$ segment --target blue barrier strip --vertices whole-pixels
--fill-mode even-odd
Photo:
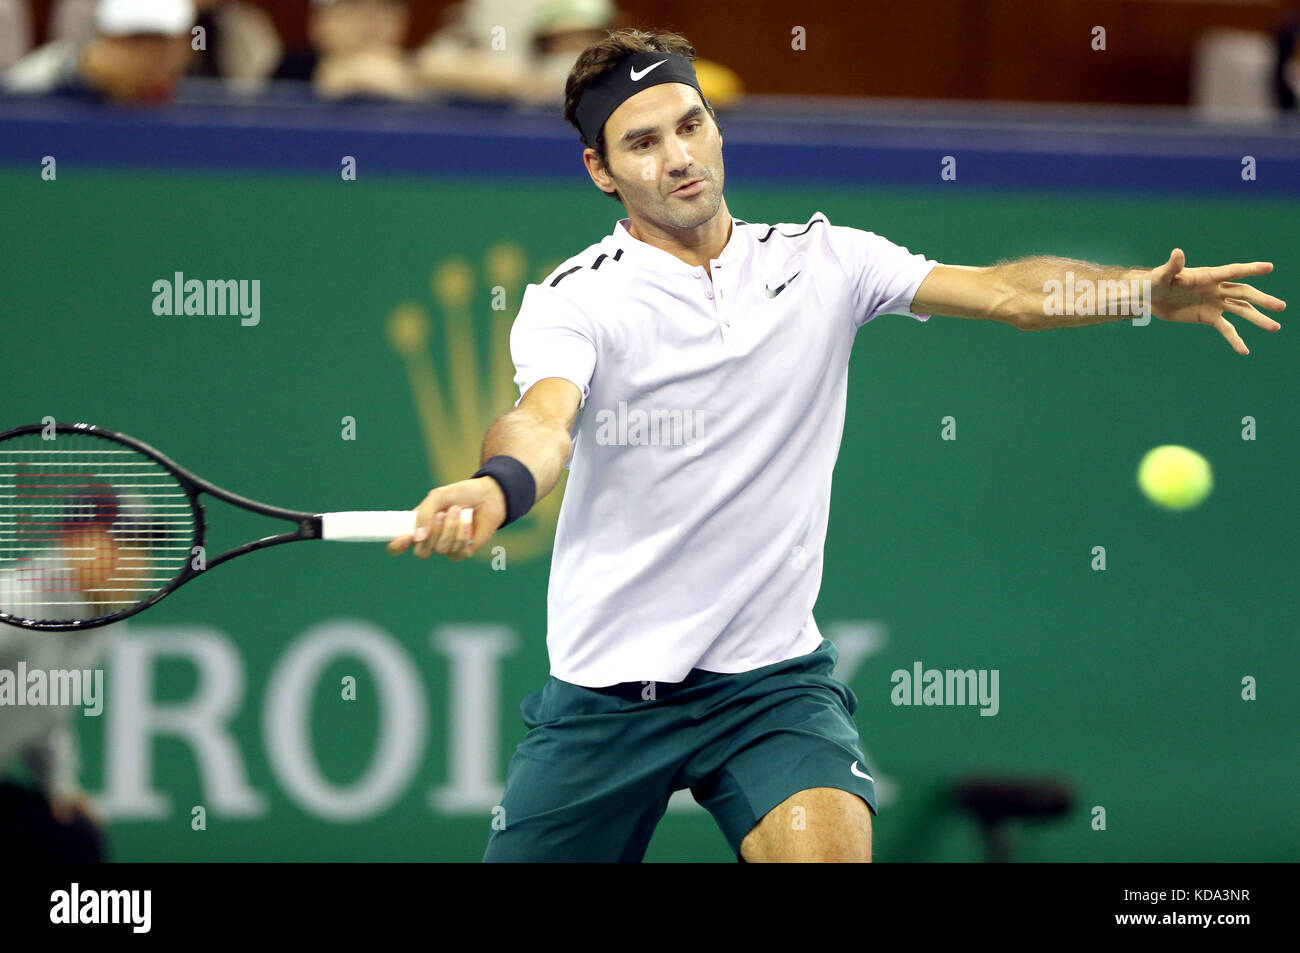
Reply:
[[[722,114],[729,182],[823,183],[900,186],[922,189],[1094,189],[1233,194],[1300,194],[1300,132],[1199,133],[1185,129],[1150,129],[1058,121],[1048,126],[931,118],[921,122],[866,118],[830,121],[754,110]],[[354,156],[364,173],[563,179],[583,182],[577,136],[552,112],[488,108],[292,105],[183,105],[156,111],[119,112],[75,101],[0,99],[0,162],[35,167],[44,155],[54,155],[62,167],[122,167],[338,174],[342,155]],[[944,155],[956,157],[957,181],[943,181],[938,174]],[[1242,159],[1255,156],[1256,179],[1242,180]]]

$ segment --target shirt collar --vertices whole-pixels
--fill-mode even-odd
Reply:
[[[630,218],[623,218],[618,221],[610,237],[615,247],[623,250],[625,256],[640,266],[654,271],[690,275],[696,273],[696,268],[669,252],[635,238],[629,233]],[[722,251],[713,260],[725,265],[742,258],[747,254],[749,241],[748,228],[733,217],[730,237]]]

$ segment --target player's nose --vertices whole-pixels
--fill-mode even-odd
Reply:
[[[665,172],[677,179],[684,179],[688,177],[681,173],[690,170],[694,160],[687,150],[684,143],[675,136],[669,136],[665,143],[664,162]]]

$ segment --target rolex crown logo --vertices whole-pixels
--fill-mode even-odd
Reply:
[[[509,348],[509,332],[524,292],[527,255],[514,243],[500,242],[487,248],[479,274],[465,257],[449,257],[435,264],[430,281],[435,317],[421,301],[406,301],[392,307],[387,318],[387,339],[405,365],[427,453],[432,487],[467,478],[479,467],[483,435],[496,417],[513,406],[518,396]],[[525,517],[500,532],[476,557],[489,556],[494,545],[505,545],[511,558],[527,560],[543,554],[551,547],[567,472],[563,471],[558,486],[532,508]],[[543,266],[536,278],[538,282],[558,266],[559,260]]]

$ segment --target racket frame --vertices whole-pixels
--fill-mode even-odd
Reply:
[[[0,446],[9,438],[44,432],[52,425],[56,433],[90,435],[119,443],[149,458],[171,474],[185,491],[194,516],[194,533],[190,544],[191,556],[174,579],[146,600],[121,611],[98,619],[63,622],[43,622],[17,617],[0,609],[0,621],[25,628],[47,631],[76,631],[94,628],[120,621],[151,607],[181,586],[226,561],[253,551],[287,543],[321,538],[322,515],[267,505],[228,491],[196,475],[146,443],[124,434],[86,423],[26,424],[0,433]],[[194,569],[193,549],[205,546],[207,525],[205,507],[199,497],[203,493],[251,512],[296,523],[298,529],[257,539],[231,549],[205,562],[205,569]]]

